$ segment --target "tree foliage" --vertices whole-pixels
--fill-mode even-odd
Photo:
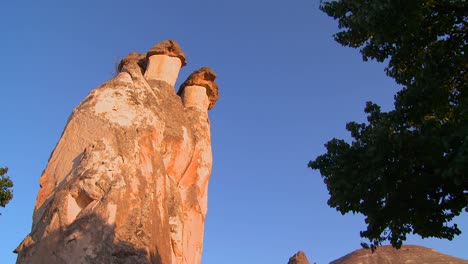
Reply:
[[[321,3],[320,9],[338,21],[340,30],[335,36],[335,40],[345,46],[359,48],[365,61],[372,59],[387,63],[386,73],[403,87],[395,96],[394,111],[382,112],[379,106],[371,102],[366,104],[367,123],[349,122],[346,127],[353,139],[351,144],[339,139],[333,139],[326,144],[327,152],[309,163],[310,168],[320,170],[331,196],[327,203],[342,213],[363,213],[368,228],[361,232],[361,237],[369,239],[372,248],[387,240],[398,249],[409,233],[419,234],[422,238],[435,237],[450,240],[461,232],[452,220],[464,210],[468,212],[468,119],[467,74],[468,6],[466,0],[339,0]]]
[[[8,172],[8,168],[4,167],[0,167],[0,206],[4,208],[13,197],[13,193],[11,188],[13,187],[13,183],[10,179],[6,174]]]

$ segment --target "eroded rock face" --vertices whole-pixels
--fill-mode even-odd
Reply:
[[[310,264],[310,263],[305,254],[303,251],[299,251],[289,259],[288,264]]]
[[[389,264],[412,263],[450,264],[468,264],[468,261],[440,253],[432,249],[420,246],[412,245],[404,245],[398,250],[390,246],[386,246],[378,247],[374,253],[369,249],[359,249],[341,258],[331,262],[330,264]]]
[[[156,45],[148,54],[130,53],[119,65],[119,75],[94,90],[74,110],[40,180],[41,185],[34,210],[32,231],[16,249],[18,256],[17,263],[136,263],[187,264],[200,263],[203,241],[204,223],[207,210],[207,191],[212,162],[210,131],[207,111],[209,105],[215,102],[207,96],[206,82],[217,89],[214,78],[192,81],[190,86],[185,86],[182,98],[176,94],[173,86],[180,67],[185,64],[185,57],[175,41],[169,40]],[[197,95],[184,98],[184,93]]]

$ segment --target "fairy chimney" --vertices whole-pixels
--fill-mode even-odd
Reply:
[[[209,93],[217,93],[216,76],[211,70],[203,69],[204,77],[195,81],[190,76],[186,83],[192,83],[184,87],[180,97],[175,93],[174,86],[181,66],[185,65],[185,56],[177,43],[171,39],[155,45],[147,54],[131,53],[119,63],[117,76],[92,91],[73,111],[40,179],[40,188],[34,210],[32,230],[15,250],[18,255],[17,263],[57,264],[62,263],[146,263],[169,264],[196,264],[201,262],[205,218],[207,211],[207,193],[212,163],[210,127],[207,109],[217,101]]]

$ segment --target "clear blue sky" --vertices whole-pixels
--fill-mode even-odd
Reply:
[[[38,180],[73,108],[95,87],[114,76],[116,64],[130,51],[146,52],[151,46],[162,40],[172,38],[178,41],[188,57],[188,65],[181,70],[179,84],[195,69],[205,65],[213,68],[219,75],[220,99],[211,113],[214,164],[209,193],[209,209],[206,223],[203,264],[255,263],[285,263],[297,250],[304,250],[312,262],[327,263],[360,247],[359,231],[364,228],[362,215],[342,215],[327,206],[328,192],[318,172],[307,168],[308,161],[325,152],[323,144],[333,137],[350,139],[344,125],[348,121],[365,121],[363,110],[366,101],[373,100],[387,110],[392,109],[394,92],[400,89],[384,74],[383,65],[372,62],[364,63],[358,51],[343,47],[333,41],[332,34],[337,31],[337,23],[318,10],[319,0],[271,1],[240,0],[234,1],[205,0],[195,1],[125,1],[117,0],[45,1],[2,1],[0,5],[1,94],[0,111],[0,166],[8,166],[10,176],[15,184],[13,201],[4,209],[0,209],[0,263],[14,263],[16,256],[12,251],[30,231],[33,208],[39,186]],[[442,252],[468,259],[468,218],[466,214],[457,219],[464,234],[451,241],[409,237],[408,242],[427,246]]]

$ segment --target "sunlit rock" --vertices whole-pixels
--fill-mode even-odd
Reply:
[[[40,180],[40,187],[34,211],[32,231],[15,250],[18,254],[17,263],[130,263],[195,264],[201,261],[205,218],[207,211],[207,192],[212,163],[210,128],[207,111],[216,102],[218,91],[213,79],[217,76],[207,67],[197,72],[209,73],[187,79],[189,85],[184,85],[179,97],[176,93],[174,87],[181,66],[186,65],[186,58],[176,41],[170,40],[157,44],[146,54],[131,53],[119,63],[117,76],[95,89],[76,107],[71,116]]]

